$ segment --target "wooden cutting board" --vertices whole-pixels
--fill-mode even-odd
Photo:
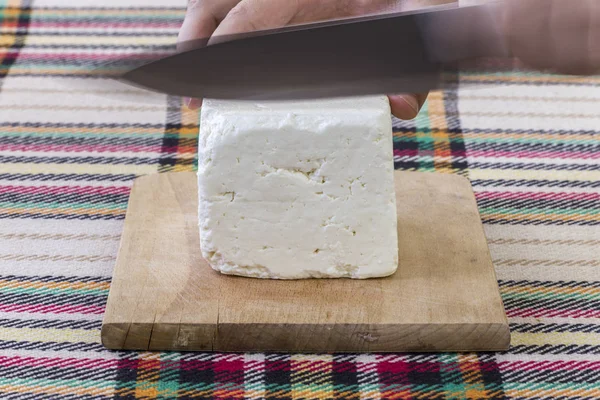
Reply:
[[[102,328],[102,344],[111,349],[231,351],[340,352],[467,351],[507,350],[510,340],[509,330],[486,240],[470,183],[465,178],[453,175],[397,171],[395,179],[398,209],[399,269],[392,277],[365,280],[339,279],[280,281],[228,276],[213,271],[201,256],[197,220],[197,186],[195,173],[170,173],[145,176],[136,180],[132,190]]]

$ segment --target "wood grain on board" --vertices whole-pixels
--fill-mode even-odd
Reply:
[[[321,352],[471,351],[504,350],[509,346],[510,334],[486,240],[471,187],[465,178],[455,175],[396,171],[395,181],[398,209],[399,269],[392,277],[364,280],[336,279],[281,281],[228,276],[212,270],[201,256],[197,220],[197,186],[195,173],[169,173],[146,176],[137,179],[132,190],[102,328],[102,343],[112,349]]]

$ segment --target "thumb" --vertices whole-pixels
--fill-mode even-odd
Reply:
[[[427,98],[428,93],[421,93],[419,94],[388,95],[392,114],[398,118],[404,120],[409,120],[416,117]]]

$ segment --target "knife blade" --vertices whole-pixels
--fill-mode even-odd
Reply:
[[[208,45],[205,39],[185,46],[188,50],[152,61],[123,74],[117,78],[125,83],[157,92],[177,96],[204,98],[251,100],[289,100],[391,93],[415,93],[447,88],[454,80],[445,79],[460,63],[494,57],[511,57],[506,49],[498,23],[502,2],[497,2],[460,8],[443,6],[417,11],[384,14],[302,25],[236,35],[220,39],[218,44]]]

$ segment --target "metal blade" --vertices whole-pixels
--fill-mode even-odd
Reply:
[[[423,12],[412,12],[373,16],[245,34],[215,45],[205,46],[160,59],[134,69],[121,76],[122,81],[151,90],[172,95],[202,98],[270,100],[302,99],[392,93],[415,93],[444,88],[448,82],[444,79],[445,72],[456,69],[457,62],[488,56],[504,55],[500,39],[493,29],[494,5],[462,8],[440,7]]]

